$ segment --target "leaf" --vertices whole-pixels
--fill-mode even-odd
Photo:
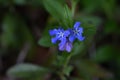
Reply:
[[[82,56],[82,51],[86,48],[86,44],[85,46],[84,42],[80,42],[82,43],[74,43],[73,48],[73,54],[74,56],[80,53],[81,53]]]
[[[93,77],[106,78],[112,78],[113,76],[113,74],[106,70],[102,68],[96,64],[89,60],[81,59],[79,61],[75,61],[77,62],[75,63],[78,69],[80,75],[87,78],[87,77]],[[89,78],[89,79],[90,79],[91,78]]]
[[[36,77],[40,76],[44,76],[45,74],[49,72],[48,70],[42,67],[37,66],[32,64],[19,64],[17,65],[16,65],[12,67],[7,71],[7,75],[10,76],[14,77],[18,78],[16,77],[21,78],[29,78],[33,76]]]
[[[73,21],[72,16],[72,12],[68,6],[66,5],[65,5],[64,9],[63,13],[64,11],[64,16],[62,20],[62,22],[68,29],[68,27],[71,28],[73,27]]]
[[[51,42],[51,37],[49,36],[43,36],[38,42],[38,44],[42,46],[47,47],[53,46],[53,44]]]
[[[96,52],[96,54],[94,58],[95,61],[100,62],[105,62],[113,59],[117,57],[117,52],[116,48],[110,45],[105,45],[100,47],[99,47]],[[115,54],[114,55],[114,53],[115,53]]]
[[[43,0],[43,3],[47,11],[54,17],[59,20],[60,19],[62,19],[64,15],[64,13],[62,12],[64,8],[63,7],[62,2],[61,4],[59,0]]]
[[[64,70],[64,74],[68,76],[70,75],[70,73],[73,69],[73,67],[71,66],[67,66]]]
[[[115,12],[115,6],[116,8],[115,4],[116,6],[116,1],[114,0],[108,0],[110,1],[106,0],[99,0],[99,3],[106,14],[107,17],[113,19],[114,15],[113,17],[114,13],[112,12]]]
[[[60,26],[61,26],[65,28],[72,27],[73,23],[72,15],[72,11],[70,9],[67,5],[66,6],[64,1],[56,0],[44,0],[43,3],[47,11],[59,22]]]
[[[42,36],[40,40],[38,42],[39,45],[46,47],[50,47],[54,45],[53,43],[52,45],[51,38],[52,38],[49,33],[49,29],[50,30],[54,29],[52,27],[54,26],[46,26],[42,34]]]
[[[1,37],[2,45],[4,46],[15,45],[17,45],[13,43],[18,41],[15,40],[18,40],[14,37],[16,37],[15,31],[16,33],[16,26],[17,26],[16,22],[17,24],[16,19],[17,18],[13,17],[14,16],[10,14],[6,14],[3,21],[2,26],[3,33]]]
[[[114,33],[119,34],[119,28],[116,21],[114,20],[108,20],[105,25],[104,32],[107,34]]]

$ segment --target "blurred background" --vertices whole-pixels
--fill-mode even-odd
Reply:
[[[61,16],[58,16],[54,17],[54,13],[56,15],[54,10],[58,10],[58,13],[62,13],[64,14],[59,5],[60,4],[67,4],[69,8],[71,8],[72,2],[69,0],[33,0],[0,0],[0,43],[1,41],[0,48],[0,80],[120,80],[120,25],[120,0],[77,0],[77,5],[75,6],[74,19],[76,21],[80,21],[84,24],[80,24],[85,28],[85,35],[87,39],[84,43],[77,44],[74,44],[73,52],[74,54],[70,60],[69,64],[71,65],[66,69],[65,74],[65,78],[67,79],[61,79],[59,74],[57,73],[61,70],[61,66],[64,61],[64,59],[61,53],[57,50],[57,46],[52,44],[51,45],[50,37],[48,33],[48,30],[53,28],[59,26],[59,25],[55,18]],[[68,55],[63,55],[65,56],[69,55],[67,54],[69,53],[64,53]],[[47,70],[45,69],[43,68],[47,68]],[[59,61],[60,63],[57,62]]]

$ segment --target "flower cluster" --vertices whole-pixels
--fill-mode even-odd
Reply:
[[[80,22],[77,22],[73,25],[75,26],[71,29],[65,30],[61,28],[57,29],[50,30],[49,33],[51,36],[55,36],[51,39],[51,41],[54,45],[56,42],[59,42],[59,49],[60,51],[64,51],[71,52],[73,46],[72,45],[72,44],[76,38],[77,39],[80,41],[82,41],[86,38],[82,36],[83,30],[82,26],[81,28],[80,26]]]

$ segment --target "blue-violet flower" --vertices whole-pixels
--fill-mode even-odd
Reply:
[[[73,47],[71,42],[67,39],[66,43],[64,45],[60,44],[59,45],[59,50],[61,51],[65,51],[66,49],[67,52],[71,52],[72,48]]]
[[[83,30],[82,26],[81,28],[80,26],[80,22],[76,22],[74,25],[74,28],[69,30],[71,31],[70,32],[69,41],[72,42],[77,38],[79,41],[82,41],[86,38],[82,36]]]
[[[51,40],[54,45],[57,41],[60,41],[59,46],[59,50],[62,51],[66,50],[66,51],[70,52],[72,47],[72,44],[68,41],[68,37],[70,33],[69,30],[65,30],[61,28],[57,29],[54,29],[49,31],[49,34],[52,36],[56,36],[51,39]]]

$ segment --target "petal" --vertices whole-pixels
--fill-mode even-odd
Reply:
[[[59,44],[59,46],[67,44],[66,43],[66,38],[63,38],[59,41],[61,41]]]
[[[81,27],[78,29],[79,33],[83,33],[83,28]]]
[[[64,51],[65,49],[66,42],[66,38],[64,38],[64,40],[63,38],[59,44],[59,49],[60,51]]]
[[[82,36],[81,36],[77,36],[77,39],[80,41],[82,41],[86,38]]]
[[[65,49],[65,45],[59,45],[59,49],[60,51],[64,51]]]
[[[68,42],[66,45],[66,50],[67,52],[71,52],[72,48],[72,43]]]
[[[80,26],[80,22],[77,22],[74,24],[74,28],[78,28]]]
[[[69,38],[69,41],[72,42],[75,40],[75,36],[73,35],[72,34]]]
[[[56,34],[57,33],[57,29],[53,29],[55,30],[49,30],[49,34],[52,36]]]
[[[64,32],[64,29],[60,27],[59,29],[58,27],[58,32]]]
[[[64,31],[65,38],[66,37],[71,33],[69,32],[71,31],[68,30]]]
[[[56,37],[55,37],[51,39],[52,43],[55,44],[57,42],[58,38]]]

